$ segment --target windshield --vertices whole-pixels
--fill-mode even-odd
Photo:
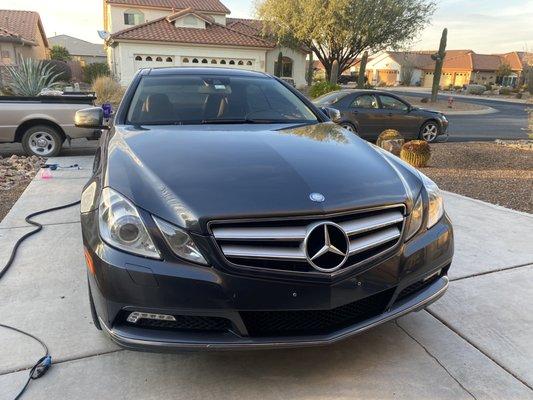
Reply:
[[[301,100],[282,84],[271,78],[234,76],[230,77],[187,75],[170,75],[166,76],[146,76],[142,78],[133,98],[128,112],[127,123],[139,125],[198,124],[247,123],[310,123],[317,122],[317,117]]]
[[[322,96],[313,101],[315,102],[314,103],[320,106],[326,106],[331,105],[337,102],[343,98],[347,95],[347,93],[338,91],[335,92],[329,93]]]

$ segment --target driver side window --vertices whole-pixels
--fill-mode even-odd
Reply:
[[[379,107],[378,102],[376,96],[367,94],[359,96],[352,102],[351,107],[355,108],[366,109],[378,109]]]
[[[380,96],[383,109],[392,110],[406,111],[408,110],[408,106],[406,104],[399,100],[393,97],[384,95]]]

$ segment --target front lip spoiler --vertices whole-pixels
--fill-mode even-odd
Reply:
[[[290,348],[329,345],[348,338],[386,322],[400,317],[408,313],[420,310],[442,297],[449,286],[449,279],[445,275],[414,296],[406,299],[396,304],[389,310],[377,316],[330,334],[310,337],[263,338],[253,338],[234,336],[216,339],[212,341],[202,341],[192,337],[181,337],[176,340],[168,341],[147,339],[140,335],[134,335],[115,328],[111,329],[100,319],[101,325],[103,329],[115,343],[128,349],[135,350],[163,352],[169,352],[187,349],[220,350],[243,350],[277,348]]]

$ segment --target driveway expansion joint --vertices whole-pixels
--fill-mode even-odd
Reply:
[[[526,387],[533,392],[533,387],[527,382],[521,378],[508,368],[499,362],[487,352],[483,350],[471,341],[464,335],[454,327],[442,318],[432,311],[426,307],[425,311],[462,339],[490,360],[504,371],[510,375],[515,379],[521,383]]]
[[[411,339],[421,347],[425,351],[427,355],[435,361],[454,381],[467,393],[475,400],[477,400],[474,394],[467,389],[446,367],[446,366],[442,364],[438,358],[430,352],[428,348],[425,346],[405,329],[399,324],[398,320],[395,320],[395,324]]]
[[[516,269],[527,267],[533,267],[533,262],[528,262],[528,263],[516,265],[514,266],[504,267],[488,271],[481,272],[461,277],[450,279],[450,282],[460,281],[463,280],[477,277],[481,276],[488,275],[500,272],[503,272]]]

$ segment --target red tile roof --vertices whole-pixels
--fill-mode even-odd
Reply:
[[[215,22],[214,18],[210,16],[197,11],[191,8],[188,8],[174,13],[166,17],[168,21],[172,22],[181,17],[191,14],[211,24]]]
[[[229,14],[230,10],[226,7],[218,0],[106,0],[108,4],[125,5],[130,6],[162,8],[171,10],[173,9],[177,10],[191,8],[199,11]]]
[[[142,24],[114,33],[111,37],[111,41],[131,40],[199,44],[237,46],[267,48],[274,48],[275,44],[261,38],[246,34],[225,26],[216,23],[208,24],[205,29],[177,27],[165,17]]]
[[[40,33],[46,46],[48,46],[46,36],[38,13],[31,11],[9,10],[0,10],[0,36],[6,38],[10,38],[22,40],[37,46],[38,40],[38,36]]]

